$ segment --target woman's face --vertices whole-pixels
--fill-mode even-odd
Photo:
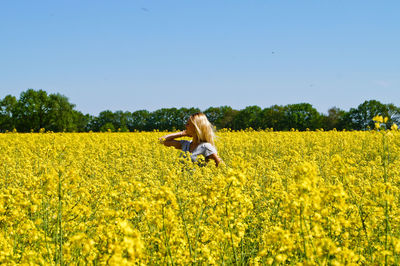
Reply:
[[[195,133],[195,128],[191,120],[189,119],[191,118],[189,118],[186,124],[186,131],[189,136],[193,136]]]

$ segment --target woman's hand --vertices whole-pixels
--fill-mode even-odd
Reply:
[[[165,141],[174,140],[174,139],[186,136],[188,136],[186,132],[186,130],[184,131],[178,132],[166,135],[159,138],[160,143],[164,143]]]
[[[191,137],[187,132],[188,131],[184,130],[180,133],[182,133],[182,137],[188,136]]]
[[[173,146],[178,149],[181,149],[182,147],[181,142],[174,139],[187,136],[190,136],[185,129],[184,131],[183,131],[174,133],[163,136],[159,138],[158,139],[160,144],[162,144],[166,146]]]
[[[220,164],[224,165],[225,164],[219,156],[215,153],[214,153],[210,155],[206,158],[207,160],[211,158],[212,159],[215,161],[216,166],[220,165]]]

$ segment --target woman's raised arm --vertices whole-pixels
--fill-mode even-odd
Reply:
[[[186,130],[180,132],[169,134],[159,138],[159,142],[162,144],[163,144],[168,147],[171,146],[176,147],[174,148],[181,149],[182,147],[181,142],[174,139],[176,138],[185,137],[183,136],[188,136],[186,132]]]
[[[224,164],[224,163],[220,157],[215,153],[214,153],[210,155],[205,159],[209,160],[207,159],[212,159],[216,162],[215,163],[217,167],[220,163]]]

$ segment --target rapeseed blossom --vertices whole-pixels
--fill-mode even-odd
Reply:
[[[225,163],[221,168],[209,163],[203,167],[181,158],[178,150],[161,146],[156,140],[166,132],[102,133],[57,133],[25,134],[15,133],[0,134],[0,149],[2,161],[0,170],[0,264],[98,264],[102,265],[195,264],[249,264],[253,265],[292,264],[305,265],[400,264],[400,211],[399,207],[400,177],[400,133],[394,124],[391,130],[356,132],[321,131],[287,132],[244,130],[239,131],[225,130],[218,132],[217,150]],[[379,116],[373,119],[380,125],[388,121]]]

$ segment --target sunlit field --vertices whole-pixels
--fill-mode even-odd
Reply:
[[[204,168],[182,159],[179,150],[159,144],[158,140],[165,132],[137,133],[14,133],[0,134],[0,263],[9,265],[22,263],[41,264],[119,265],[124,264],[244,264],[335,265],[400,263],[400,134],[397,130],[375,131],[363,132],[271,132],[265,131],[217,132],[216,148],[226,164],[217,168],[211,160]]]

